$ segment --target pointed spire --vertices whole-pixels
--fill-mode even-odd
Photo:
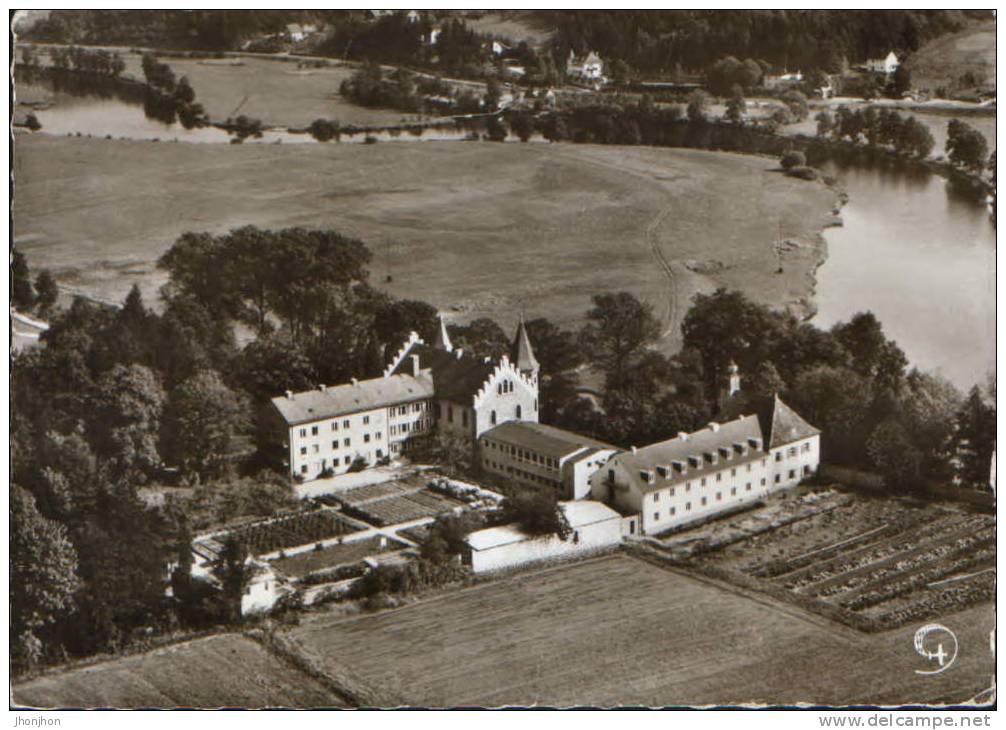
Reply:
[[[539,368],[539,364],[534,355],[524,321],[523,314],[521,314],[517,331],[511,350],[511,360],[520,372],[525,373],[530,371],[537,375]]]
[[[452,353],[453,349],[447,330],[445,321],[442,315],[439,318],[439,325],[434,344],[434,347]]]

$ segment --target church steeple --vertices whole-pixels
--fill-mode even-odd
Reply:
[[[511,360],[519,371],[526,376],[537,379],[540,366],[534,355],[524,322],[523,315],[521,315],[515,338],[512,345],[510,356]]]
[[[444,350],[451,353],[453,349],[447,330],[443,316],[439,316],[439,326],[436,335],[434,346],[437,349]]]

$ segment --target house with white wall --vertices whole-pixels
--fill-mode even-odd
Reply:
[[[865,65],[868,70],[874,73],[889,75],[894,73],[900,65],[897,55],[892,50],[884,58],[868,59]]]

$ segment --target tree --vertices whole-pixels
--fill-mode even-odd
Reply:
[[[917,480],[920,474],[921,456],[902,424],[895,420],[888,420],[879,424],[871,433],[867,441],[866,448],[873,465],[880,471],[888,488],[899,490],[918,488]]]
[[[25,119],[24,126],[34,132],[42,129],[42,125],[37,116],[34,112],[28,112]]]
[[[502,93],[499,83],[495,79],[491,79],[487,82],[486,91],[484,98],[485,106],[488,111],[494,111],[498,108],[501,99]]]
[[[772,396],[783,392],[787,387],[772,360],[765,360],[757,370],[746,378],[743,387],[744,391],[763,396]]]
[[[726,105],[726,118],[732,122],[737,123],[741,122],[747,110],[746,104],[741,87],[739,85],[735,85],[731,96]]]
[[[851,355],[853,369],[862,375],[886,387],[896,390],[901,382],[908,362],[904,353],[895,342],[887,339],[883,332],[882,325],[871,312],[862,312],[853,316],[848,323],[839,323],[832,328],[832,333]]]
[[[847,368],[821,364],[801,372],[787,391],[787,402],[808,421],[822,430],[823,457],[832,462],[855,462],[862,440],[862,425],[872,399],[872,389],[869,381],[854,371]]]
[[[228,536],[225,540],[219,563],[214,570],[221,583],[222,593],[229,620],[233,622],[240,620],[242,613],[242,598],[255,572],[254,565],[249,562],[249,554],[246,545],[233,534]]]
[[[29,268],[26,257],[18,249],[13,249],[11,255],[11,300],[14,306],[24,311],[29,311],[35,301],[35,294],[32,286]]]
[[[536,358],[539,362],[541,375],[545,377],[569,371],[580,365],[584,361],[575,332],[562,329],[547,319],[539,318],[525,322],[525,326]]]
[[[518,113],[511,116],[510,121],[511,132],[517,136],[523,142],[528,142],[534,132],[535,126],[533,117],[527,113]]]
[[[958,475],[964,485],[974,488],[984,488],[988,486],[992,453],[995,449],[996,433],[996,409],[994,400],[987,402],[978,386],[974,386],[955,416],[956,430],[955,438],[956,454],[959,461]]]
[[[528,491],[506,498],[501,507],[505,521],[518,523],[522,529],[533,535],[556,535],[565,541],[573,532],[559,506],[555,493],[542,490]]]
[[[581,329],[580,339],[584,350],[593,353],[594,361],[605,374],[610,387],[619,387],[625,378],[627,369],[632,359],[640,355],[645,348],[660,336],[659,323],[653,313],[652,306],[641,302],[628,292],[593,295],[594,306],[587,314],[588,323]]]
[[[908,67],[904,64],[900,64],[894,72],[891,83],[891,91],[894,96],[899,98],[903,96],[906,92],[910,91],[912,83],[911,78],[911,73]]]
[[[34,287],[36,294],[36,305],[39,315],[44,318],[48,317],[56,303],[58,298],[59,290],[54,278],[48,270],[41,270],[36,277]]]
[[[744,89],[749,91],[757,86],[761,83],[763,76],[763,71],[761,66],[753,59],[749,58],[744,61],[742,66],[738,71],[736,79],[738,84]]]
[[[178,81],[177,85],[174,91],[174,97],[180,104],[190,104],[194,102],[195,98],[195,93],[186,76],[182,76]]]
[[[467,440],[455,432],[437,428],[431,433],[417,441],[412,448],[412,459],[418,463],[427,463],[440,465],[449,474],[467,474],[471,472],[473,463],[472,447]]]
[[[613,82],[619,86],[625,86],[629,84],[631,79],[631,70],[628,64],[625,60],[620,58],[615,60],[611,68],[611,74]]]
[[[133,474],[147,472],[160,464],[157,442],[166,396],[158,378],[152,370],[142,365],[115,365],[98,380],[94,419],[90,423],[90,440],[98,456],[110,460],[124,473]]]
[[[809,114],[809,109],[806,96],[802,92],[792,89],[785,92],[780,98],[797,121],[801,121],[807,118]]]
[[[480,358],[488,357],[497,359],[509,350],[509,340],[505,332],[495,321],[488,318],[480,318],[472,321],[467,325],[448,325],[448,331],[451,341],[455,348],[459,348]]]
[[[834,129],[835,123],[834,117],[827,111],[820,111],[815,117],[817,124],[817,135],[821,137],[827,137],[832,130]]]
[[[985,166],[988,149],[987,142],[984,135],[969,125],[956,119],[952,119],[948,124],[948,131],[946,145],[946,151],[951,162],[966,169],[977,172]]]
[[[73,596],[81,585],[77,573],[77,556],[64,525],[46,518],[38,510],[35,499],[27,490],[15,484],[10,485],[10,609],[11,653],[16,662],[28,668],[38,662],[44,652],[48,638],[47,629],[71,612],[74,607]]]
[[[694,123],[700,123],[706,121],[710,99],[709,95],[705,92],[701,90],[696,90],[688,97],[687,114],[689,120]]]
[[[215,371],[204,369],[170,390],[164,413],[160,438],[161,452],[168,463],[179,465],[183,470],[203,476],[218,474],[227,457],[235,450],[237,438],[248,430],[249,422],[248,406],[244,398],[230,389]]]
[[[715,62],[709,69],[707,75],[707,85],[711,92],[719,96],[725,96],[729,94],[733,86],[741,81],[740,76],[745,67],[738,59],[732,56],[728,56]]]
[[[499,142],[505,141],[506,135],[506,129],[505,129],[497,116],[490,116],[486,123],[486,135],[490,141]]]
[[[242,351],[236,363],[235,378],[244,390],[250,394],[255,402],[262,403],[288,390],[296,392],[306,390],[316,386],[318,381],[314,366],[300,341],[290,341],[285,336],[275,334],[259,338],[248,344]]]

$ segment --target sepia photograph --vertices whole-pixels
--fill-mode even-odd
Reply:
[[[801,709],[822,713],[820,725],[877,725],[880,710],[925,711],[937,726],[987,727],[996,703],[996,10],[945,9],[133,9],[9,9],[9,712],[15,727],[129,720],[56,711],[87,709]],[[660,719],[705,726],[706,713]],[[331,729],[326,712],[297,715]]]

